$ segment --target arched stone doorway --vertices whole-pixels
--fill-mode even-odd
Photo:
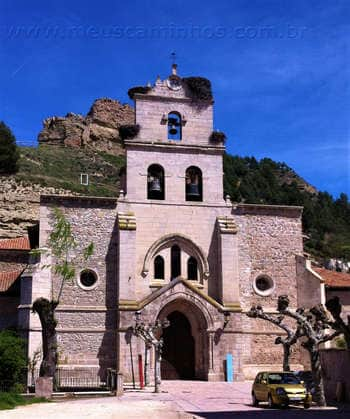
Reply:
[[[195,346],[190,323],[184,314],[178,311],[174,311],[167,316],[167,317],[170,322],[170,326],[163,331],[163,348],[161,368],[162,379],[195,379]]]
[[[208,326],[207,321],[200,308],[193,303],[185,299],[181,298],[168,303],[160,312],[158,318],[162,321],[166,316],[170,322],[170,326],[163,331],[163,342],[164,340],[161,369],[162,379],[199,379],[208,380],[209,356],[209,339],[207,330]]]

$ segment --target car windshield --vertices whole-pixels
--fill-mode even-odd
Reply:
[[[271,384],[300,384],[300,380],[293,374],[283,374],[275,373],[273,374],[269,374],[268,379],[268,383]]]

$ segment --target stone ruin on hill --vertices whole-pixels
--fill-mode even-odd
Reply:
[[[90,148],[115,154],[122,154],[123,152],[121,141],[118,130],[119,126],[121,125],[134,123],[134,110],[129,104],[122,104],[115,100],[107,98],[100,98],[94,102],[86,116],[75,114],[70,112],[64,117],[53,116],[48,118],[43,121],[43,130],[39,133],[38,138],[39,144],[61,145],[78,148]]]

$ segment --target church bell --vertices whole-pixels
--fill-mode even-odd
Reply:
[[[177,119],[175,118],[169,118],[168,123],[169,121],[169,133],[172,135],[176,135],[178,133],[178,129],[179,123]]]
[[[159,178],[155,178],[151,180],[150,185],[150,192],[161,192],[161,187],[160,180]]]
[[[198,184],[192,183],[191,183],[187,185],[187,195],[190,196],[197,197],[201,194],[199,192],[199,188]]]
[[[169,130],[169,133],[172,135],[176,135],[178,131],[175,125],[172,125]]]

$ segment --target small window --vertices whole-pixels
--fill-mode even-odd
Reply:
[[[253,288],[256,293],[262,296],[268,296],[273,292],[274,288],[274,281],[269,276],[265,275],[260,275],[254,280],[253,284]]]
[[[179,246],[175,245],[171,247],[171,279],[174,279],[181,275],[181,250]]]
[[[164,170],[160,165],[156,164],[152,164],[148,169],[147,176],[147,198],[150,199],[160,200],[164,200],[165,194]]]
[[[198,266],[197,261],[194,257],[190,257],[187,263],[188,279],[191,280],[197,281],[198,277],[197,270],[198,272]]]
[[[202,184],[202,172],[198,167],[192,166],[186,170],[185,182],[186,180],[186,201],[203,201]]]
[[[154,278],[157,279],[163,279],[165,278],[164,273],[164,261],[163,257],[158,255],[155,259],[154,262]]]
[[[80,176],[80,181],[81,185],[83,185],[88,186],[89,184],[89,175],[87,174],[83,174],[83,172]]]
[[[120,190],[123,190],[124,192],[125,195],[127,192],[126,185],[127,187],[126,176],[126,167],[124,166],[119,170],[120,186]]]
[[[168,139],[173,140],[181,140],[182,138],[182,124],[181,115],[177,112],[172,112],[168,114]]]
[[[84,289],[90,289],[94,288],[97,283],[97,275],[94,271],[89,269],[84,269],[80,274],[79,281],[78,281],[80,286]]]

